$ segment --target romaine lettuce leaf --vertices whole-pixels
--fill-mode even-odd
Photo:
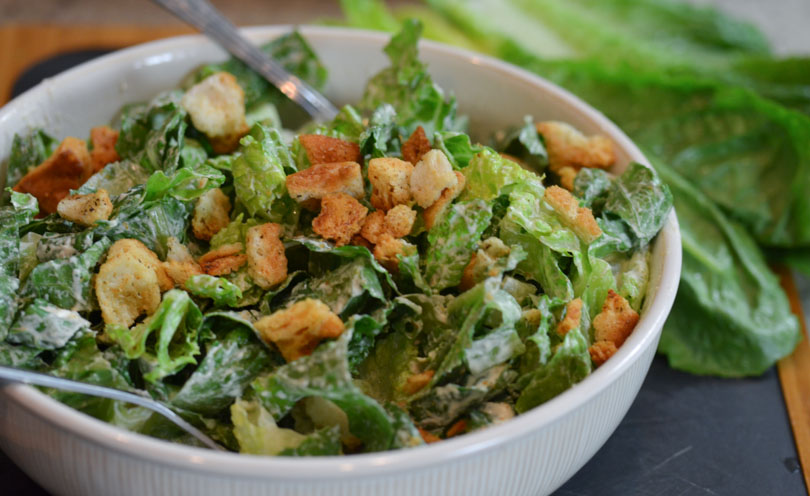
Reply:
[[[457,286],[461,280],[462,274],[477,246],[484,231],[489,225],[492,214],[491,206],[486,202],[480,199],[454,203],[438,225],[434,226],[428,234],[429,247],[426,254],[424,273],[425,281],[435,292],[450,287]]]
[[[536,188],[536,194],[542,195],[544,189],[539,177],[521,167],[515,162],[505,158],[493,150],[486,148],[473,156],[468,165],[462,171],[466,179],[464,191],[461,199],[474,199],[478,198],[489,201],[505,193],[505,187],[520,183],[530,188]]]
[[[34,129],[28,135],[22,136],[15,134],[8,159],[5,182],[2,188],[9,188],[15,186],[29,170],[46,160],[53,152],[59,143],[42,129]],[[10,198],[9,192],[4,189],[0,196],[0,205],[6,205]]]
[[[608,192],[604,206],[604,211],[620,217],[630,228],[639,246],[647,245],[663,226],[667,219],[672,208],[672,195],[667,186],[661,182],[654,170],[637,163],[631,163],[621,176],[614,179]]]
[[[251,130],[241,141],[241,153],[234,161],[232,167],[234,187],[237,198],[251,216],[259,216],[269,219],[273,218],[272,212],[274,203],[286,193],[286,171],[295,172],[296,165],[278,130],[257,124]]]
[[[737,224],[725,216],[705,195],[663,164],[655,163],[658,171],[674,192],[676,210],[680,219],[683,248],[683,265],[680,285],[674,305],[663,331],[659,348],[668,358],[672,367],[694,373],[735,377],[761,374],[780,358],[789,354],[802,337],[796,318],[792,313],[786,296],[751,237]]]
[[[306,436],[291,429],[282,428],[278,427],[272,415],[257,401],[251,401],[237,400],[231,407],[231,420],[234,426],[233,432],[239,444],[240,453],[259,455],[277,455],[287,449],[296,448],[305,440]]]
[[[198,333],[203,320],[202,314],[186,292],[181,290],[170,290],[163,295],[163,299],[157,310],[145,321],[129,329],[114,325],[108,325],[105,330],[108,337],[122,348],[129,359],[140,359],[141,365],[146,368],[144,379],[149,382],[155,384],[165,377],[176,373],[189,364],[197,364],[195,356],[199,354]],[[153,344],[148,345],[148,340],[151,334],[156,334]]]
[[[512,130],[501,140],[497,148],[499,151],[515,157],[538,174],[542,173],[545,168],[548,164],[548,155],[541,135],[539,134],[531,116],[524,116],[524,125]]]
[[[175,91],[160,95],[148,104],[136,104],[124,106],[119,124],[120,132],[116,144],[116,150],[122,160],[128,160],[139,164],[149,173],[160,170],[170,173],[181,166],[181,150],[184,145],[185,131],[187,127],[186,119],[187,113],[179,104],[181,92]]]
[[[221,334],[208,344],[205,351],[205,356],[174,398],[172,404],[184,409],[205,415],[212,416],[226,408],[237,398],[241,397],[243,392],[258,375],[274,365],[266,346],[259,341],[251,324],[231,313],[207,313],[201,326],[214,332],[219,330]]]
[[[196,199],[211,189],[221,186],[225,182],[225,177],[218,169],[205,165],[199,165],[195,168],[183,167],[168,175],[161,171],[156,171],[149,177],[144,186],[144,202],[154,201],[168,195],[178,200],[185,201]]]
[[[17,295],[20,285],[21,254],[20,249],[20,228],[30,222],[38,212],[37,200],[32,195],[10,192],[11,205],[0,208],[0,341],[5,338],[9,326],[13,320],[18,306]]]
[[[302,357],[281,367],[269,375],[257,378],[253,383],[253,390],[261,403],[276,420],[286,415],[298,400],[311,396],[318,396],[329,400],[337,405],[347,414],[351,433],[361,439],[367,452],[385,450],[390,446],[394,435],[393,419],[375,400],[367,396],[353,383],[349,370],[347,351],[352,332],[348,329],[336,340],[323,343],[310,355]]]
[[[57,307],[42,299],[37,298],[29,304],[22,310],[12,326],[6,339],[10,343],[18,344],[41,350],[55,350],[64,347],[77,332],[90,330],[90,322],[81,317],[77,312]]]
[[[81,194],[86,194],[94,192],[100,189],[106,190],[110,196],[117,196],[125,193],[135,186],[146,183],[150,176],[148,172],[139,164],[131,161],[124,160],[107,164],[104,168],[93,175],[76,191]]]
[[[188,278],[184,284],[185,289],[190,293],[195,296],[207,298],[211,298],[216,306],[236,306],[237,302],[242,298],[242,292],[240,288],[226,279],[221,277],[217,277],[206,274],[196,274]]]

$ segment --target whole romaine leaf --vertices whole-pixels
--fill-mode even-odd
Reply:
[[[735,377],[761,374],[776,361],[791,352],[802,336],[796,318],[792,313],[786,296],[753,240],[739,225],[726,217],[706,196],[665,165],[656,162],[656,168],[674,192],[676,210],[680,220],[683,249],[683,265],[680,285],[674,305],[663,331],[659,348],[668,358],[671,366],[694,373]]]
[[[285,194],[286,169],[293,172],[297,169],[294,160],[277,129],[256,124],[241,141],[241,153],[234,161],[232,166],[233,182],[237,198],[251,216],[260,216],[268,219],[272,218],[273,204]]]
[[[489,225],[492,214],[491,206],[483,200],[479,199],[454,203],[439,223],[428,234],[429,247],[426,253],[424,275],[426,283],[435,291],[458,285],[461,280],[462,274],[477,246],[484,231]]]
[[[146,381],[155,384],[165,377],[176,373],[188,364],[197,364],[195,356],[199,354],[198,333],[203,319],[202,314],[186,292],[181,290],[170,290],[164,294],[160,306],[147,320],[129,329],[115,325],[108,325],[105,330],[109,338],[121,347],[129,359],[140,359],[148,370],[143,376]],[[156,334],[153,345],[147,345],[147,341],[152,333]]]
[[[298,400],[311,396],[321,397],[332,401],[348,415],[350,432],[363,441],[365,452],[388,450],[394,435],[393,419],[375,400],[365,395],[353,382],[350,374],[347,354],[352,332],[347,330],[336,340],[322,343],[311,355],[302,357],[281,367],[269,375],[257,378],[253,383],[253,389],[258,399],[274,418],[279,419],[286,415]]]

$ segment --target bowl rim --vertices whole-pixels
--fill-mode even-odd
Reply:
[[[169,442],[132,432],[96,419],[71,408],[27,385],[8,384],[0,389],[7,397],[36,416],[89,443],[100,445],[126,455],[193,471],[203,470],[207,473],[284,481],[300,480],[323,481],[337,478],[375,476],[396,472],[426,470],[434,466],[437,459],[447,463],[499,447],[558,422],[595,397],[623,375],[645,350],[656,343],[677,291],[681,265],[681,250],[678,223],[673,210],[656,243],[663,243],[663,263],[659,284],[653,299],[631,336],[613,357],[578,384],[545,403],[502,424],[430,445],[410,449],[345,456],[290,458],[224,453]],[[506,78],[520,79],[563,101],[588,120],[593,122],[635,161],[649,165],[643,154],[629,138],[604,115],[568,91],[537,75],[489,56],[423,39],[419,50],[462,59],[472,64],[485,66]],[[161,53],[178,53],[187,47],[195,48],[202,43],[212,43],[201,35],[182,35],[158,40],[122,49],[81,64],[37,85],[0,108],[0,126],[15,109],[39,98],[50,84],[61,84],[70,80],[86,78],[88,73],[108,65],[125,66]],[[243,28],[245,35],[262,41],[297,28],[306,38],[332,38],[380,43],[389,40],[389,33],[338,27],[314,26],[270,25]]]

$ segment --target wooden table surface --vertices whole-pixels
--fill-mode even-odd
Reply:
[[[13,82],[21,72],[32,64],[59,53],[77,50],[106,48],[113,49],[179,34],[190,33],[190,29],[178,25],[158,26],[106,25],[102,26],[49,24],[45,25],[8,24],[0,27],[0,104],[8,100]],[[803,467],[806,487],[810,487],[810,345],[807,338],[800,343],[793,355],[782,360],[779,364],[779,375],[799,456]],[[800,296],[791,275],[785,271],[781,271],[782,282],[790,297],[793,310],[800,318],[807,337]]]

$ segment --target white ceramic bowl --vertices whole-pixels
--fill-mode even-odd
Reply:
[[[682,260],[679,233],[674,213],[654,244],[651,266],[652,277],[640,323],[618,353],[589,377],[551,401],[504,424],[425,447],[399,451],[343,457],[297,459],[247,456],[211,451],[168,443],[122,430],[79,413],[26,386],[6,386],[0,393],[0,446],[28,475],[56,495],[259,495],[482,495],[534,495],[550,493],[573,475],[599,449],[616,428],[636,396],[653,358],[663,324],[675,297]],[[222,50],[200,36],[184,36],[137,46],[85,63],[37,86],[0,109],[0,161],[8,153],[13,135],[39,125],[58,137],[87,135],[93,125],[109,122],[123,103],[149,99],[160,91],[175,87],[194,66],[226,57]],[[422,42],[421,53],[437,83],[457,95],[461,112],[470,116],[473,131],[479,136],[521,122],[523,115],[565,121],[588,133],[608,135],[616,145],[619,172],[631,161],[647,162],[642,154],[618,128],[598,112],[564,90],[532,74],[490,58],[435,43]],[[303,27],[302,32],[331,71],[326,95],[339,104],[359,100],[367,78],[388,64],[381,50],[389,37],[377,33],[322,27]],[[246,29],[246,33],[255,41],[265,41],[291,29],[280,26]]]

